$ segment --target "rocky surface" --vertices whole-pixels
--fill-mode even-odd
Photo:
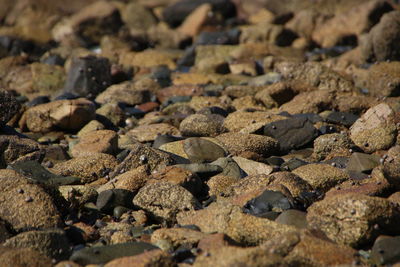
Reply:
[[[121,1],[91,0],[85,1],[5,0],[0,9],[0,266],[313,266],[396,266],[400,264],[399,242],[400,200],[400,104],[400,30],[399,0],[307,1],[283,0],[187,0]]]

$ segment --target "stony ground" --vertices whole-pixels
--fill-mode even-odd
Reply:
[[[3,0],[0,6],[0,217],[0,266],[50,266],[65,267],[88,266],[217,266],[400,266],[400,11],[397,1],[371,0],[177,0],[98,1],[94,0]]]

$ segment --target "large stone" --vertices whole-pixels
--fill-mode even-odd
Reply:
[[[315,203],[308,209],[307,220],[311,227],[320,229],[331,239],[336,242],[354,247],[359,247],[367,244],[371,244],[379,234],[398,234],[400,230],[398,223],[400,216],[400,210],[395,204],[385,199],[356,194],[345,194],[326,198],[323,200]]]
[[[134,106],[135,105],[144,103],[149,101],[151,96],[150,90],[146,88],[142,88],[138,87],[135,83],[129,82],[123,82],[123,83],[112,85],[107,88],[96,97],[96,102],[104,104],[104,103],[113,102],[117,103],[119,102]]]
[[[359,147],[365,152],[370,153],[379,150],[387,149],[395,142],[395,138],[397,134],[396,126],[393,120],[394,116],[394,111],[390,107],[390,106],[384,103],[382,103],[371,108],[354,123],[350,129],[350,137],[355,144]]]
[[[81,98],[74,100],[60,100],[44,104],[38,105],[27,110],[25,114],[28,129],[33,132],[43,132],[41,133],[49,132],[55,129],[59,129],[76,131],[82,128],[87,123],[95,118],[95,107],[94,102]]]
[[[267,164],[251,160],[241,157],[233,157],[233,159],[244,172],[248,175],[253,175],[266,174],[266,175],[270,174],[273,170],[273,166],[271,166]]]
[[[118,148],[118,137],[116,132],[109,130],[100,130],[96,131],[93,131],[81,136],[78,143],[73,146],[71,150],[71,155],[74,157],[84,156],[85,154],[92,153],[104,153],[113,155],[117,152]]]
[[[186,210],[194,210],[200,206],[199,202],[194,197],[189,191],[180,186],[165,182],[158,182],[160,183],[149,184],[141,188],[133,200],[133,204],[147,211],[158,221],[170,223],[176,222],[176,216],[178,212]]]
[[[200,114],[193,114],[186,118],[181,122],[179,127],[182,135],[187,136],[215,136],[222,133],[226,130],[223,125],[224,119],[221,115],[215,114],[206,115]]]
[[[313,155],[318,159],[324,159],[331,154],[338,155],[342,155],[340,154],[346,155],[351,147],[352,143],[350,139],[347,135],[336,133],[331,134],[327,134],[317,137],[314,141],[314,148]]]
[[[40,160],[43,156],[43,152],[42,148],[43,148],[40,144],[33,140],[26,138],[22,138],[15,135],[0,135],[0,153],[3,155],[0,159],[0,164],[4,169],[7,165],[11,164],[19,159],[22,160],[30,158]]]
[[[226,152],[222,147],[211,141],[204,139],[200,138],[196,138],[192,137],[194,138],[189,138],[184,140],[183,144],[183,148],[186,154],[191,162],[196,163],[210,162],[216,160],[225,156]]]
[[[14,171],[10,170],[0,170],[0,193],[0,200],[2,204],[0,207],[0,217],[10,223],[13,228],[18,231],[33,228],[54,228],[61,225],[61,217],[51,197],[39,186],[29,181],[28,179]]]
[[[0,254],[0,261],[3,266],[27,266],[44,267],[48,267],[53,266],[51,258],[44,255],[33,249],[27,248],[2,248]]]
[[[307,182],[312,186],[314,190],[319,190],[325,192],[329,190],[329,189],[346,180],[350,178],[344,171],[340,169],[327,164],[307,164],[295,169],[293,173],[297,175]]]
[[[0,127],[4,126],[15,114],[19,111],[20,105],[16,100],[14,96],[9,92],[4,90],[0,90]]]

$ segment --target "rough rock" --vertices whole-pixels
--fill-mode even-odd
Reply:
[[[0,260],[4,266],[33,266],[38,267],[40,266],[47,267],[53,266],[51,258],[45,256],[37,251],[33,249],[27,248],[14,248],[4,249],[2,248],[0,255]]]
[[[0,165],[4,168],[9,164],[13,163],[19,159],[34,158],[39,159],[43,157],[43,151],[41,145],[35,141],[28,138],[23,138],[13,135],[0,135],[0,151],[3,156],[0,160]]]
[[[71,155],[74,157],[84,156],[85,154],[92,153],[104,153],[113,155],[117,152],[118,148],[118,142],[117,133],[113,131],[109,130],[99,130],[97,131],[93,131],[81,136],[78,143],[73,146],[71,150]]]
[[[221,115],[213,114],[208,115],[198,114],[193,114],[184,119],[180,124],[179,128],[183,136],[216,136],[226,131],[223,125],[224,119]]]
[[[181,228],[169,228],[171,229],[163,228],[159,229],[154,232],[151,237],[151,243],[157,246],[161,245],[164,242],[168,242],[174,249],[181,247],[181,246],[186,247],[196,246],[200,240],[207,235],[199,231],[194,230],[185,228]]]
[[[331,154],[338,155],[348,155],[348,150],[352,147],[352,143],[349,137],[345,135],[337,133],[332,134],[328,134],[322,135],[318,137],[314,140],[314,149],[313,153],[317,159],[324,159]]]
[[[20,109],[20,105],[16,100],[14,96],[9,92],[5,90],[1,90],[0,93],[0,127],[4,126],[19,110]]]
[[[151,266],[175,266],[172,257],[168,253],[161,250],[149,250],[151,251],[146,251],[142,253],[135,256],[131,256],[118,258],[111,261],[106,264],[105,267],[121,267],[136,266],[140,267]]]
[[[400,74],[400,63],[395,61],[393,62],[380,62],[371,66],[368,71],[368,75],[366,79],[366,86],[370,94],[374,96],[383,97],[391,97],[400,95],[400,82],[399,78]]]
[[[225,118],[224,122],[224,126],[231,132],[238,132],[252,125],[256,125],[258,130],[265,125],[274,121],[285,119],[284,116],[277,115],[267,112],[262,112],[256,111],[254,112],[236,111],[231,113]]]
[[[129,82],[123,82],[123,83],[112,85],[107,88],[96,97],[95,101],[102,104],[106,103],[111,102],[119,103],[117,102],[124,103],[134,106],[135,105],[144,103],[149,101],[151,96],[151,90],[144,88],[139,88],[135,83]]]
[[[146,142],[153,141],[160,135],[167,135],[180,136],[180,131],[175,127],[169,124],[165,123],[155,123],[157,124],[141,125],[140,125],[134,128],[127,133],[128,135],[132,136],[137,140],[140,142]]]

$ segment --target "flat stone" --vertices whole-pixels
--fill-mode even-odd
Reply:
[[[102,212],[107,213],[111,213],[115,207],[120,206],[131,208],[132,206],[133,193],[131,191],[123,189],[108,189],[110,190],[105,190],[99,193],[99,194],[96,201],[96,207]]]
[[[142,187],[133,199],[133,204],[147,211],[158,221],[173,223],[176,221],[176,214],[181,211],[186,210],[193,210],[199,207],[199,203],[189,191],[180,186],[165,182],[161,182],[153,184],[149,184]]]
[[[302,147],[313,141],[317,137],[318,133],[316,129],[312,124],[307,118],[289,118],[289,119],[277,121],[267,124],[264,128],[264,134],[278,140],[281,152],[287,152],[293,149],[297,149]]]
[[[240,111],[236,111],[229,114],[224,121],[224,127],[228,129],[230,133],[231,132],[238,132],[243,129],[253,124],[257,125],[261,124],[258,129],[267,124],[276,121],[281,120],[286,118],[283,116],[277,115],[267,112],[262,112],[258,111],[252,112]]]
[[[241,157],[233,157],[233,159],[244,172],[248,175],[252,175],[265,174],[267,175],[273,172],[273,167],[267,164],[251,160]]]
[[[207,163],[193,163],[191,164],[180,164],[174,165],[174,166],[185,169],[194,173],[195,173],[201,177],[208,177],[221,173],[223,170],[223,168],[217,165],[215,165]]]
[[[106,128],[104,124],[96,120],[92,120],[86,124],[77,134],[78,137],[80,137],[86,134],[87,133],[94,131],[100,130],[104,130]]]
[[[96,131],[92,131],[86,134],[81,136],[78,143],[73,146],[71,150],[71,155],[74,157],[84,156],[85,154],[96,153],[102,153],[114,155],[118,150],[118,137],[117,133],[111,130],[98,130]]]
[[[49,132],[57,128],[65,130],[79,130],[87,123],[95,118],[95,109],[94,102],[81,98],[74,100],[60,100],[36,106],[28,109],[25,113],[27,126],[30,131],[35,132]]]
[[[95,264],[105,264],[117,258],[137,255],[149,250],[159,249],[149,243],[141,242],[130,242],[126,243],[111,245],[96,247],[89,247],[79,250],[75,252],[71,255],[70,260],[82,265]]]
[[[314,190],[320,190],[325,192],[336,185],[350,178],[344,171],[340,169],[327,164],[307,164],[295,169],[293,173],[297,175],[307,182],[312,186]]]
[[[196,163],[210,162],[218,159],[225,156],[226,154],[225,150],[221,147],[215,143],[201,138],[188,138],[183,141],[183,148],[186,154],[191,162]]]
[[[336,195],[315,203],[308,208],[307,220],[310,226],[322,230],[329,238],[338,243],[348,245],[354,247],[358,247],[372,242],[378,235],[387,231],[393,233],[399,233],[400,229],[396,222],[400,217],[400,211],[395,205],[386,199],[356,194],[347,194],[343,195]],[[376,227],[373,225],[379,225]]]

